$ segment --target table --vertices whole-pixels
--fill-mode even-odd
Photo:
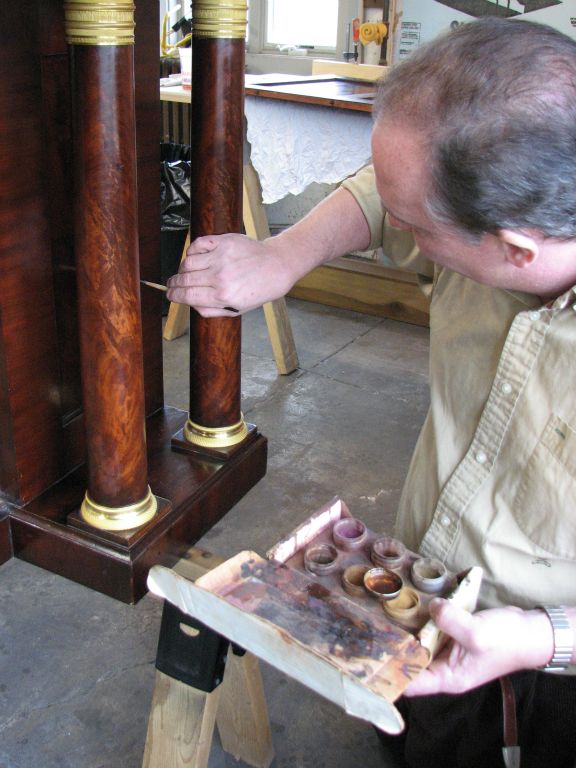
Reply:
[[[298,195],[312,183],[338,183],[371,161],[371,109],[375,88],[374,83],[329,75],[296,76],[272,74],[268,75],[247,75],[245,79],[245,111],[247,122],[247,138],[251,150],[250,161],[257,173],[262,190],[262,204],[274,203],[289,194]],[[162,86],[160,90],[162,100],[189,103],[191,92],[183,90],[180,86]]]
[[[370,113],[375,87],[373,83],[355,80],[347,77],[336,77],[330,74],[306,76],[277,73],[262,75],[245,75],[245,95],[295,102],[300,102],[322,106],[328,106]],[[173,86],[160,86],[160,100],[190,103],[190,91],[183,89],[180,84]]]
[[[375,84],[369,81],[331,74],[314,74],[309,76],[291,75],[273,73],[268,75],[245,75],[245,96],[253,96],[296,103],[302,103],[367,113],[371,112],[375,91]]]

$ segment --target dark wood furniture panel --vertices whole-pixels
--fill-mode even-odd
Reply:
[[[160,283],[160,169],[159,154],[160,112],[158,89],[158,0],[138,0],[135,8],[136,42],[134,52],[136,129],[137,172],[138,176],[138,218],[141,278]],[[142,288],[142,317],[146,412],[150,414],[162,407],[164,402],[163,384],[162,335],[162,298],[149,289]]]
[[[58,39],[58,34],[43,36],[44,19],[49,13],[48,3],[39,19],[39,4],[29,0],[17,6],[7,3],[3,9],[2,44],[0,48],[1,72],[11,74],[0,79],[0,93],[2,164],[0,179],[3,201],[0,207],[1,280],[0,307],[0,350],[3,360],[2,391],[0,395],[2,430],[0,436],[0,480],[4,492],[14,499],[28,501],[68,469],[62,464],[63,432],[60,389],[61,377],[57,341],[52,331],[56,325],[56,309],[51,248],[53,233],[49,218],[50,200],[45,194],[48,177],[55,173],[55,195],[63,175],[49,169],[56,152],[46,151],[50,133],[44,125],[43,115],[52,98],[48,93],[44,104],[42,59],[39,54],[41,44],[52,50]],[[54,224],[57,239],[64,226],[60,218]],[[30,21],[22,25],[22,17]]]
[[[7,505],[4,509],[0,501],[0,565],[8,561],[12,556],[12,547],[10,521]]]

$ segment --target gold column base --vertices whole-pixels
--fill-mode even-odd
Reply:
[[[155,516],[158,508],[158,502],[148,486],[147,496],[141,501],[122,507],[109,507],[101,505],[93,501],[86,492],[85,497],[80,509],[81,518],[87,523],[95,528],[102,530],[116,531],[127,530],[141,527]]]
[[[212,428],[199,425],[188,418],[184,428],[184,438],[188,442],[201,447],[215,449],[229,447],[237,444],[243,441],[248,435],[248,428],[242,416],[240,421],[233,425],[226,427]]]

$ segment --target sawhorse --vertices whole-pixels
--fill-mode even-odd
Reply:
[[[269,768],[274,756],[269,721],[258,661],[254,655],[233,648],[215,632],[202,626],[166,602],[163,615],[158,651],[156,677],[149,720],[143,763],[143,768],[207,768],[215,724],[218,728],[223,750],[254,768]],[[193,581],[221,563],[223,559],[197,548],[191,548],[174,567],[179,574]]]
[[[264,313],[277,369],[280,374],[289,374],[298,368],[298,358],[286,305],[285,299],[281,298],[263,305]],[[245,232],[250,238],[262,240],[270,236],[269,226],[261,200],[261,189],[258,175],[250,163],[244,166],[243,181],[243,219]],[[170,341],[184,334],[187,328],[189,319],[189,306],[180,304],[171,304],[169,310],[164,330],[164,338]],[[190,244],[189,233],[184,246],[182,257],[183,259]]]

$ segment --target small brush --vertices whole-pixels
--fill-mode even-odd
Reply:
[[[166,286],[152,282],[140,279],[141,284],[145,285],[151,288],[165,292],[168,290]],[[232,307],[226,306],[224,310],[235,313],[239,313],[238,309]]]
[[[163,292],[165,292],[169,289],[167,287],[161,284],[156,283],[141,279],[140,282],[141,284],[157,290],[159,290]]]
[[[168,290],[167,286],[146,280],[140,279],[141,284],[159,291],[166,292]],[[61,265],[60,268],[63,271],[75,271],[75,267],[70,266],[66,265]],[[223,308],[227,311],[235,313],[239,313],[238,309],[231,307],[227,306]]]

